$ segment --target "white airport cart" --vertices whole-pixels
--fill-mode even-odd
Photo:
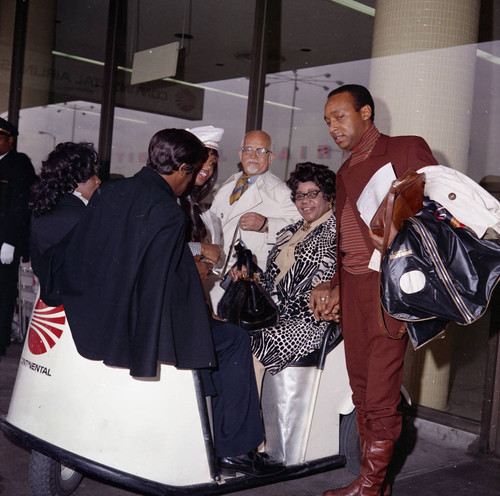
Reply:
[[[0,418],[0,426],[4,432],[32,449],[29,478],[34,496],[66,496],[74,491],[85,474],[149,495],[217,495],[317,473],[348,465],[354,472],[359,468],[360,458],[355,415],[345,364],[343,342],[325,343],[324,349],[298,367],[289,367],[275,376],[266,375],[262,393],[262,402],[266,433],[266,450],[287,464],[286,470],[276,476],[257,478],[241,475],[234,477],[220,477],[212,441],[209,404],[203,394],[198,371],[180,370],[166,364],[160,364],[156,378],[140,379],[131,377],[128,370],[106,366],[102,362],[85,359],[77,352],[63,308],[49,307],[37,299],[24,346],[8,415]]]

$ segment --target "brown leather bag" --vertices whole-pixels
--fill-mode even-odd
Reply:
[[[382,258],[388,249],[391,227],[392,222],[397,230],[401,229],[404,220],[414,216],[423,208],[423,201],[425,181],[425,174],[417,172],[411,169],[404,173],[401,177],[393,181],[389,190],[374,216],[370,224],[371,230],[376,234],[383,237]],[[406,334],[407,329],[404,321],[396,335],[392,335],[387,328],[382,307],[379,304],[378,311],[378,319],[380,327],[386,336],[392,339],[401,339]],[[380,289],[381,274],[379,270],[379,281],[378,286]]]
[[[379,236],[384,236],[385,226],[388,225],[391,219],[398,231],[401,228],[405,219],[412,217],[422,209],[423,205],[423,201],[425,178],[425,174],[416,172],[415,170],[410,169],[399,178],[393,181],[389,190],[370,223],[370,227],[373,232]]]

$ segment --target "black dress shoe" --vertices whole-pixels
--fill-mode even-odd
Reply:
[[[261,477],[270,476],[281,472],[285,470],[285,466],[281,463],[275,460],[266,453],[259,453],[256,449],[244,455],[232,457],[222,457],[217,460],[221,469],[221,475],[232,476],[239,472],[248,475],[255,477]]]

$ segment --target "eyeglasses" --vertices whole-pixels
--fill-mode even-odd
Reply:
[[[254,152],[256,153],[257,157],[262,158],[266,156],[266,154],[271,153],[271,150],[270,150],[263,148],[259,148],[255,149],[252,147],[246,146],[248,147],[242,147],[241,150],[243,153],[250,154]]]
[[[301,193],[292,194],[291,197],[293,202],[300,201],[304,199],[306,197],[309,199],[315,199],[321,191],[322,190],[314,190],[306,193],[305,194]]]

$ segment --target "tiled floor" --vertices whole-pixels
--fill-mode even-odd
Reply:
[[[487,457],[474,457],[448,467],[441,468],[437,470],[428,470],[420,474],[398,481],[394,491],[394,496],[447,496],[473,496],[477,495],[486,496],[498,496],[500,492],[500,459],[489,456]]]

